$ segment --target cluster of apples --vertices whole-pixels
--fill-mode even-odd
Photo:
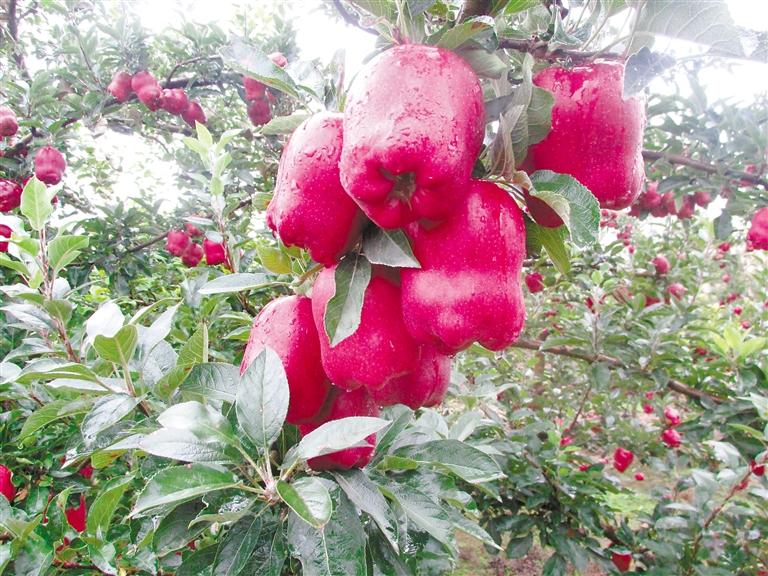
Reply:
[[[207,121],[206,116],[200,104],[190,100],[183,88],[162,88],[158,81],[149,71],[143,70],[132,75],[125,71],[118,71],[106,89],[119,102],[124,103],[135,93],[139,101],[151,111],[155,112],[162,109],[173,115],[179,116],[193,128],[197,121],[204,125]]]
[[[692,194],[685,195],[682,200],[682,204],[678,207],[674,191],[668,191],[662,194],[658,193],[658,182],[653,181],[648,184],[645,191],[640,195],[635,203],[631,206],[629,215],[638,217],[647,214],[655,217],[676,216],[681,220],[693,218],[696,206],[704,208],[708,206],[712,200],[710,193],[706,191],[698,191]]]
[[[270,102],[274,102],[274,95],[267,91],[267,86],[261,82],[252,77],[244,76],[243,81],[245,92],[245,97],[248,102],[247,111],[249,119],[254,126],[260,126],[269,122],[272,117]],[[287,58],[281,52],[275,52],[268,55],[268,57],[277,67],[284,68],[288,63]]]
[[[166,250],[171,254],[180,258],[185,266],[192,268],[197,267],[205,256],[207,266],[211,266],[223,264],[230,268],[226,252],[226,248],[223,242],[217,242],[205,237],[205,233],[192,224],[187,222],[182,229],[169,231],[166,236]],[[202,245],[194,240],[203,238]]]

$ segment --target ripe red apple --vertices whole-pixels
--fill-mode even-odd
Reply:
[[[83,532],[86,528],[87,511],[85,495],[81,493],[78,507],[69,507],[65,509],[65,515],[68,523],[72,528],[78,532]]]
[[[661,195],[662,200],[662,204],[665,210],[668,215],[676,215],[678,211],[675,197],[674,192],[668,191]]]
[[[567,447],[568,445],[572,444],[573,440],[573,438],[569,436],[563,436],[560,441],[559,443],[560,447]]]
[[[522,213],[508,193],[491,182],[473,181],[466,192],[466,198],[453,207],[454,211],[450,218],[430,229],[415,222],[407,228],[414,254],[421,265],[419,269],[402,269],[403,314],[409,331],[417,341],[439,347],[445,353],[452,354],[467,347],[475,340],[490,350],[501,350],[517,339],[525,320],[525,308],[520,279],[522,264],[525,254],[525,235]]]
[[[248,103],[247,110],[248,115],[251,122],[254,126],[260,126],[268,123],[272,117],[268,101],[264,98],[255,100]]]
[[[162,89],[160,85],[152,74],[146,70],[137,72],[133,77],[131,83],[131,87],[136,94],[140,102],[146,106],[150,111],[155,111],[159,110],[162,104]]]
[[[182,263],[188,267],[195,267],[199,264],[203,257],[204,251],[200,244],[190,243],[185,249],[181,256]]]
[[[49,185],[55,185],[59,183],[66,168],[66,162],[60,151],[50,145],[46,145],[39,149],[34,158],[35,176],[41,181]]]
[[[0,465],[0,493],[7,499],[9,503],[12,503],[14,499],[16,490],[12,482],[12,478],[13,474],[11,470],[4,465]]]
[[[613,455],[613,465],[615,469],[619,472],[623,472],[630,466],[634,459],[634,455],[632,451],[626,449],[619,446],[615,451]]]
[[[207,119],[205,113],[199,103],[194,101],[190,101],[185,109],[182,113],[182,119],[188,124],[194,128],[197,121],[201,124],[207,124]]]
[[[642,156],[642,142],[645,125],[645,102],[637,96],[625,99],[623,95],[624,65],[618,62],[598,62],[590,65],[578,66],[569,69],[557,67],[546,68],[534,76],[534,84],[553,93],[555,102],[552,112],[552,127],[546,139],[530,147],[524,166],[530,170],[547,169],[571,175],[589,189],[604,208],[619,209],[630,206],[640,192],[644,177],[644,166]]]
[[[768,207],[764,207],[757,211],[754,215],[751,222],[750,228],[747,235],[747,245],[749,249],[768,250]]]
[[[0,178],[0,212],[8,212],[20,206],[23,189],[19,183],[8,179]]]
[[[332,388],[329,409],[317,422],[310,424],[305,424],[298,426],[303,436],[308,434],[324,423],[346,417],[363,416],[378,416],[379,412],[374,402],[368,394],[365,388],[349,391]],[[316,471],[329,470],[341,470],[353,468],[363,468],[369,463],[374,451],[376,440],[376,435],[370,435],[365,440],[371,447],[350,448],[337,452],[313,458],[308,461],[309,467]]]
[[[634,477],[636,481],[644,481],[645,479],[645,477],[643,473],[639,472],[635,474]]]
[[[653,406],[647,403],[644,403],[642,409],[643,407],[643,412],[646,414],[651,414],[655,411],[654,410]]]
[[[352,390],[362,386],[374,390],[384,387],[392,380],[409,374],[416,368],[418,360],[418,347],[408,332],[403,320],[401,290],[395,273],[390,269],[374,265],[369,284],[365,291],[359,326],[353,334],[332,347],[325,329],[324,318],[327,304],[335,292],[335,266],[324,270],[317,276],[312,293],[313,316],[320,340],[322,364],[327,375],[335,385],[346,390]],[[375,362],[360,361],[375,354]]]
[[[281,68],[286,68],[288,61],[285,55],[278,51],[271,53],[267,56],[275,65]]]
[[[307,250],[314,261],[328,266],[335,264],[358,240],[367,220],[357,205],[347,194],[340,182],[338,165],[342,149],[343,114],[321,112],[304,121],[294,132],[282,153],[273,197],[267,209],[267,224],[287,246],[298,246]]]
[[[688,195],[683,198],[683,204],[677,212],[677,216],[680,220],[689,219],[693,217],[695,210],[695,201],[692,195]]]
[[[9,138],[15,135],[18,130],[18,122],[15,113],[9,108],[5,106],[0,106],[0,139],[5,138]]]
[[[669,294],[679,300],[683,298],[686,293],[686,288],[682,284],[678,283],[673,283],[668,286],[667,290]]]
[[[240,368],[240,374],[244,373],[256,357],[267,347],[272,348],[280,358],[287,377],[290,394],[289,406],[286,420],[292,424],[306,423],[318,417],[329,393],[331,385],[322,367],[319,337],[312,315],[312,301],[305,296],[293,295],[280,297],[268,303],[254,319],[248,342]]]
[[[694,198],[695,204],[701,207],[706,207],[711,203],[712,199],[710,193],[706,191],[696,191],[694,194]]]
[[[669,426],[673,428],[677,426],[681,423],[681,416],[678,410],[670,406],[666,406],[663,412]]]
[[[470,66],[454,52],[439,47],[414,44],[400,44],[379,54],[359,72],[348,92],[344,114],[344,143],[340,165],[341,180],[347,192],[376,224],[384,228],[398,228],[417,220],[443,220],[466,194],[472,170],[483,142],[485,119],[482,90],[477,76]]]
[[[662,440],[668,447],[672,448],[676,448],[680,446],[682,442],[682,436],[676,429],[672,428],[668,428],[663,431],[661,435]]]
[[[764,476],[765,472],[765,464],[758,464],[754,461],[751,461],[750,466],[751,470],[753,474],[760,477]]]
[[[626,553],[614,551],[611,556],[611,560],[618,570],[623,573],[629,571],[631,564],[632,560],[632,556],[630,553]]]
[[[207,265],[212,266],[222,264],[228,264],[226,249],[224,244],[211,241],[206,237],[203,242],[203,248]]]
[[[544,289],[543,276],[540,272],[534,272],[526,275],[525,278],[525,282],[528,288],[531,293],[538,293]]]
[[[652,263],[655,268],[657,275],[661,276],[665,275],[669,272],[670,266],[669,262],[664,255],[658,255],[652,259]]]
[[[184,225],[185,232],[187,233],[190,238],[198,238],[204,236],[204,232],[192,223],[186,222]]]
[[[166,111],[174,115],[180,115],[186,111],[189,105],[189,101],[185,91],[181,88],[176,88],[172,89],[163,89],[161,95],[161,107]]]
[[[183,230],[173,230],[168,232],[166,239],[166,250],[171,254],[175,256],[181,256],[190,244],[190,238]]]
[[[246,100],[251,101],[260,100],[265,98],[266,89],[266,85],[251,77],[243,76],[243,83],[246,96]]]
[[[121,71],[116,72],[107,88],[107,90],[117,101],[122,103],[128,100],[133,92],[132,85],[132,77],[128,72]]]
[[[378,406],[390,406],[396,404],[404,404],[415,410],[421,407],[430,407],[438,405],[443,399],[450,383],[451,361],[450,357],[429,346],[419,346],[419,357],[417,366],[410,374],[394,379],[382,388],[378,390],[371,390],[370,394]]]

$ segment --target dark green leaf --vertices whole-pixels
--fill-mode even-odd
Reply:
[[[93,344],[94,348],[101,358],[110,362],[126,366],[133,355],[138,343],[138,331],[135,325],[125,325],[112,337],[108,337],[101,335],[97,335],[94,339]]]
[[[531,182],[535,188],[530,191],[531,196],[537,197],[546,203],[557,212],[569,230],[574,243],[579,246],[583,246],[596,243],[599,231],[600,211],[599,203],[589,190],[571,176],[546,170],[541,170],[531,174]]]
[[[363,246],[364,255],[370,263],[399,268],[421,268],[412,251],[408,239],[402,230],[384,230],[377,227],[370,227],[364,235]]]
[[[86,415],[81,426],[82,435],[86,445],[90,445],[99,433],[115,424],[127,416],[132,413],[139,401],[135,398],[126,394],[113,394],[98,398],[95,403],[91,412]]]
[[[290,484],[281,480],[277,481],[277,491],[281,498],[293,511],[297,515],[310,525],[319,528],[326,524],[330,518],[333,509],[330,494],[324,485],[319,479],[312,477],[303,477],[297,479]]]
[[[365,293],[371,276],[371,265],[365,257],[355,254],[345,256],[337,266],[335,270],[335,292],[327,305],[324,317],[324,326],[332,347],[336,345],[354,333],[359,325]]]
[[[208,363],[195,365],[180,387],[182,393],[186,396],[191,395],[204,399],[209,399],[234,403],[236,398],[239,378],[239,371],[237,367],[229,364],[219,363]]]

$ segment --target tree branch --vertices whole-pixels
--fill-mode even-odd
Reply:
[[[27,68],[23,54],[19,49],[18,27],[19,19],[17,15],[17,0],[9,0],[7,6],[8,31],[13,42],[13,46],[11,50],[13,58],[20,72],[25,79],[31,83],[31,76]]]
[[[721,173],[732,178],[746,181],[762,187],[768,189],[768,180],[759,174],[755,174],[723,167],[694,159],[686,156],[659,151],[647,150],[643,150],[643,158],[648,161],[652,162],[662,160],[674,164],[683,165],[710,174],[717,174]]]
[[[378,36],[378,32],[361,24],[359,18],[350,13],[342,4],[341,0],[332,0],[335,8],[344,21],[353,26],[358,28],[363,31],[373,35]]]
[[[551,62],[564,59],[568,59],[575,62],[583,62],[590,61],[597,58],[621,60],[623,55],[604,51],[581,51],[569,49],[559,48],[550,51],[548,42],[534,38],[526,39],[517,39],[505,38],[499,40],[499,48],[508,49],[531,54],[537,59],[546,60]]]
[[[490,10],[492,4],[491,0],[464,0],[462,7],[458,15],[457,21],[462,22],[474,17],[487,15]]]
[[[567,346],[556,346],[542,349],[544,342],[535,340],[519,339],[511,345],[511,347],[552,354],[586,361],[591,363],[600,362],[615,368],[619,367],[644,373],[647,371],[627,365],[619,359],[601,354],[593,354]],[[705,400],[717,404],[724,403],[725,399],[691,387],[671,378],[667,383],[667,387],[671,390],[697,400]]]

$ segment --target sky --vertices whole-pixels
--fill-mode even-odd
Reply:
[[[317,58],[328,63],[339,48],[345,48],[347,82],[363,64],[363,60],[374,48],[375,37],[326,14],[321,3],[331,0],[277,0],[282,2],[293,21],[302,58]],[[153,161],[153,145],[130,135],[111,134],[101,139],[101,148],[114,160],[118,161],[122,169],[122,178],[117,185],[118,197],[130,197],[142,182],[136,180],[136,174],[143,174],[148,165],[153,177],[145,184],[164,187],[163,197],[167,198],[165,209],[171,210],[178,195],[168,191],[176,190],[173,176],[167,164]],[[180,1],[135,0],[139,3],[138,13],[146,15],[143,25],[157,33],[179,21],[179,12],[183,10],[185,19],[195,22],[221,22],[229,20],[238,10],[242,10],[243,3],[232,0],[200,1]],[[729,99],[735,102],[750,102],[755,94],[768,92],[768,64],[737,61],[730,72],[717,68],[709,68],[701,74],[711,100]],[[768,0],[727,0],[731,14],[737,26],[742,26],[756,30],[768,31]],[[689,55],[702,50],[699,46],[662,37],[656,41],[655,50],[679,56]],[[651,90],[662,92],[671,88],[658,79]],[[248,6],[271,0],[257,0]]]

